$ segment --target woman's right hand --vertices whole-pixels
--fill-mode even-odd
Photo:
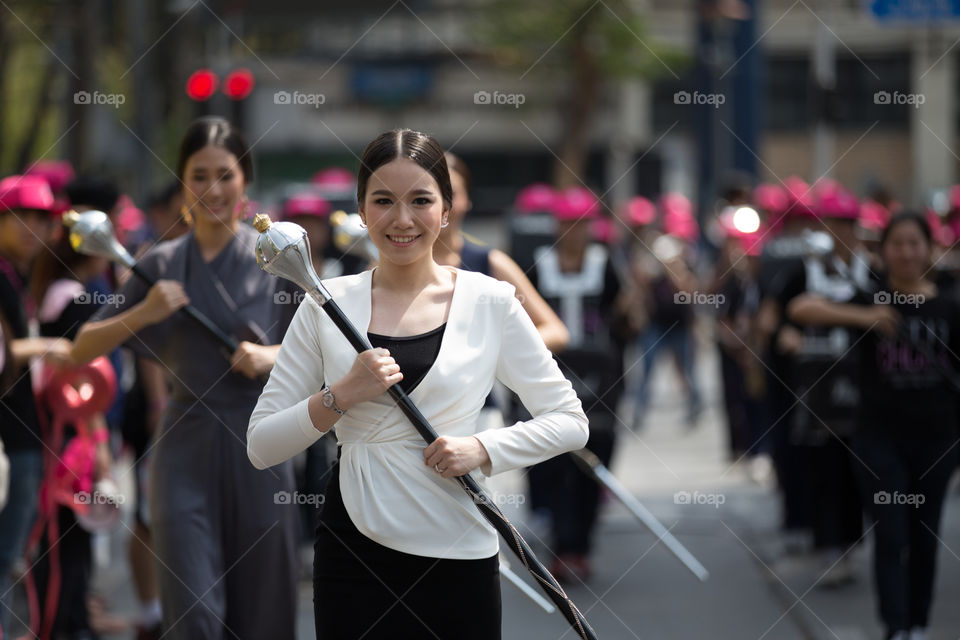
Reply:
[[[867,313],[864,314],[864,328],[868,330],[874,330],[888,337],[892,337],[896,335],[897,330],[900,320],[900,314],[892,306],[885,304],[874,304],[867,308]]]
[[[338,382],[332,386],[339,407],[345,411],[354,405],[376,398],[382,394],[391,386],[402,380],[403,376],[398,365],[387,349],[381,348],[375,348],[361,352],[357,357],[349,372]]]
[[[181,308],[189,304],[189,298],[186,293],[181,282],[174,280],[159,280],[151,287],[142,303],[141,311],[145,324],[155,324],[164,320]]]

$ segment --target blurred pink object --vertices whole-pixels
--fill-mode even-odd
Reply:
[[[787,215],[806,217],[816,217],[813,200],[809,185],[799,177],[791,176],[784,181],[788,199]]]
[[[637,226],[650,224],[656,219],[656,209],[653,203],[648,199],[641,196],[636,196],[628,201],[627,206],[627,221],[630,226]]]
[[[881,231],[888,223],[891,216],[890,212],[880,204],[870,200],[864,200],[860,206],[858,222],[862,228],[874,231]]]
[[[614,244],[619,241],[620,235],[618,227],[612,219],[604,216],[600,216],[593,220],[591,227],[591,231],[594,238],[599,242],[610,245]]]
[[[345,169],[338,167],[331,167],[318,171],[311,179],[311,183],[318,187],[344,189],[351,189],[355,186],[356,179],[353,173]]]
[[[54,197],[48,182],[43,177],[24,175],[14,175],[0,180],[0,210],[26,209],[52,212],[54,207]]]
[[[309,192],[301,192],[291,197],[284,202],[282,210],[283,219],[288,219],[294,216],[307,215],[311,216],[324,217],[329,215],[332,207],[328,200],[317,194]]]
[[[27,169],[25,175],[41,177],[47,182],[53,192],[60,192],[74,179],[75,175],[74,169],[69,161],[54,161],[44,160],[36,163]]]
[[[591,220],[597,218],[601,209],[601,204],[599,200],[590,190],[583,187],[570,187],[559,194],[555,200],[552,212],[556,219],[562,221],[585,219]]]
[[[855,220],[859,216],[860,208],[856,196],[841,185],[832,180],[827,182],[817,183],[816,194],[816,207],[819,217]]]
[[[128,195],[124,194],[118,199],[118,206],[119,212],[116,217],[115,226],[119,232],[128,233],[138,230],[147,222],[144,213],[136,206]]]
[[[678,193],[667,193],[660,197],[660,205],[662,213],[662,223],[664,232],[677,238],[690,242],[695,241],[699,234],[699,227],[692,213],[692,206],[688,198]]]
[[[781,214],[786,210],[789,205],[789,198],[786,190],[781,186],[770,183],[762,183],[755,188],[753,196],[755,206],[764,211],[777,215]]]
[[[519,212],[524,213],[553,212],[555,201],[560,196],[553,187],[544,183],[533,183],[522,189],[518,194],[515,200],[514,205]]]
[[[948,192],[948,196],[949,204],[951,210],[960,210],[960,185],[954,185],[949,188]]]

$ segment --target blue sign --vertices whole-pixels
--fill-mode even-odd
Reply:
[[[869,11],[878,19],[882,21],[895,21],[928,22],[943,20],[957,20],[960,16],[960,0],[869,0]]]

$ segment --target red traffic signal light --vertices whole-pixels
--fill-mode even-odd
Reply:
[[[219,83],[218,75],[209,69],[199,69],[192,74],[188,79],[186,85],[186,93],[192,100],[199,101],[206,101],[215,93]]]
[[[235,70],[228,74],[224,82],[223,91],[226,96],[232,100],[242,100],[248,97],[253,91],[255,84],[254,75],[247,69],[241,68]]]

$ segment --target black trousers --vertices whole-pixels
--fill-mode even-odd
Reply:
[[[90,533],[78,525],[72,509],[59,505],[54,516],[58,521],[58,537],[55,541],[60,575],[60,585],[58,593],[54,594],[48,591],[51,563],[54,559],[46,528],[37,553],[38,560],[34,568],[41,615],[44,611],[48,598],[57,598],[56,614],[52,630],[54,638],[88,637],[90,631],[87,606],[87,599],[92,573],[92,550]]]
[[[345,511],[339,486],[339,464],[336,464],[328,484],[315,546],[314,589],[314,608],[317,640],[425,640],[430,639],[497,640],[501,638],[501,603],[498,556],[477,560],[451,560],[412,555],[390,549],[371,540],[358,531]]]
[[[928,425],[917,425],[908,436],[861,435],[854,438],[854,449],[866,465],[857,465],[864,502],[874,522],[874,576],[880,615],[889,632],[928,626],[933,593],[940,521],[945,494],[956,460],[953,437],[932,437],[922,434]]]
[[[848,442],[831,435],[823,444],[811,447],[812,473],[810,477],[813,486],[816,509],[813,515],[814,544],[816,549],[837,549],[845,551],[860,540],[863,530],[863,513],[855,468],[862,464],[854,458]]]

